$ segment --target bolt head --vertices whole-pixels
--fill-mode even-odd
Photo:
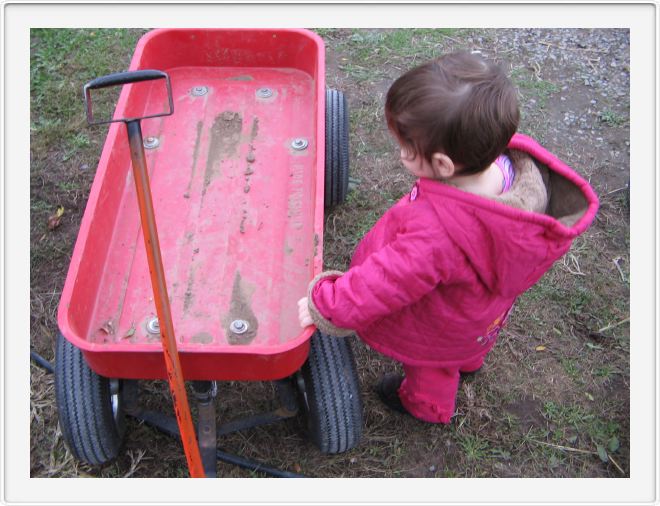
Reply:
[[[146,327],[148,332],[154,334],[159,334],[160,332],[160,328],[159,321],[157,317],[154,317],[147,322]]]
[[[208,88],[205,86],[196,86],[192,88],[191,93],[194,96],[202,96],[208,93]]]
[[[303,150],[307,148],[308,146],[308,142],[306,139],[302,138],[297,138],[295,139],[294,139],[291,145],[293,149],[298,150]]]
[[[145,138],[143,142],[144,147],[148,149],[153,149],[159,146],[159,139],[156,137],[150,136],[146,138]]]
[[[230,329],[233,333],[238,334],[242,334],[246,332],[248,330],[249,326],[248,322],[244,320],[238,319],[233,321],[232,321],[230,325]]]
[[[273,96],[273,90],[269,88],[263,87],[265,88],[259,88],[256,92],[257,97],[262,98],[269,98]]]

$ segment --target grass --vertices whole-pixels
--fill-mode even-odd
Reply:
[[[223,449],[279,467],[317,477],[617,477],[629,475],[629,289],[629,192],[603,197],[598,221],[541,280],[518,300],[508,326],[479,374],[459,387],[456,416],[449,427],[433,426],[387,411],[371,388],[381,374],[399,366],[353,339],[362,388],[365,413],[363,443],[342,455],[320,455],[305,437],[301,419],[226,436],[220,443]],[[52,358],[58,299],[106,130],[87,128],[81,97],[81,86],[90,79],[127,68],[136,42],[143,30],[38,30],[31,31],[31,345],[46,357]],[[383,96],[390,82],[406,69],[451,49],[473,49],[478,36],[480,47],[497,47],[497,30],[393,30],[317,29],[337,66],[327,78],[348,97],[351,128],[351,176],[359,180],[346,202],[325,216],[324,267],[345,270],[358,241],[389,206],[409,191],[412,180],[400,170],[396,147],[387,134],[382,113]],[[180,444],[130,420],[124,452],[117,461],[98,470],[73,461],[58,432],[51,377],[31,367],[31,476],[175,477],[188,475]],[[526,113],[522,128],[536,138],[557,139],[548,146],[552,151],[576,143],[568,128],[548,133],[548,105],[570,81],[550,73],[504,51],[493,56],[513,64],[513,80],[517,84]],[[220,421],[272,407],[273,386],[260,383],[222,382],[218,414]],[[617,143],[630,125],[615,103],[604,104],[600,120],[606,142]],[[149,409],[172,409],[165,382],[143,382],[144,401]],[[224,464],[218,467],[225,477],[252,477],[252,473]],[[61,225],[50,231],[45,223],[60,205],[65,209]],[[593,185],[600,185],[604,166],[589,176]],[[621,274],[613,262],[618,257]]]
[[[590,450],[598,452],[598,447],[607,448],[613,453],[617,452],[620,446],[619,441],[620,427],[617,422],[598,417],[582,406],[575,404],[559,405],[552,401],[544,403],[543,413],[551,426],[555,427],[549,434],[551,442],[560,445],[574,445],[579,442]]]
[[[524,100],[533,100],[540,109],[545,109],[549,98],[560,90],[558,85],[550,81],[541,78],[539,74],[540,70],[536,71],[528,67],[519,67],[513,69],[510,74],[510,78],[518,88]]]
[[[607,125],[611,127],[619,127],[624,125],[629,121],[626,117],[612,110],[607,109],[602,111],[599,115],[599,120]]]
[[[89,129],[86,123],[82,98],[82,86],[93,77],[127,69],[134,45],[143,30],[123,30],[31,29],[30,81],[31,85],[31,193],[32,255],[37,258],[50,258],[55,263],[62,263],[60,270],[66,267],[65,257],[52,248],[58,241],[63,225],[54,230],[47,230],[46,221],[55,208],[61,205],[65,208],[65,217],[79,220],[84,202],[82,197],[88,190],[94,170],[82,171],[81,166],[93,167],[106,129]]]
[[[490,455],[488,442],[484,440],[477,435],[469,434],[457,436],[457,443],[464,453],[465,457],[468,461],[478,461],[483,459]]]
[[[423,61],[437,57],[449,50],[468,49],[467,45],[456,42],[469,32],[465,30],[438,28],[440,29],[428,29],[350,30],[347,35],[344,30],[326,30],[319,32],[332,42],[338,51],[352,54],[350,58],[340,65],[340,69],[359,83],[391,78],[392,62],[401,71]],[[398,66],[404,64],[404,69]]]
[[[117,54],[130,55],[138,36],[141,31],[100,29],[91,31],[70,29],[55,30],[49,29],[31,29],[31,104],[33,123],[37,129],[36,134],[40,133],[40,128],[51,126],[53,121],[57,121],[59,127],[69,132],[76,130],[83,124],[81,97],[82,85],[89,80],[112,71],[126,70],[129,61],[124,55],[122,68],[117,68]]]

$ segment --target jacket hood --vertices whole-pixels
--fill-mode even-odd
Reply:
[[[489,198],[465,192],[456,188],[425,179],[419,181],[420,192],[442,193],[444,198],[438,200],[437,211],[447,233],[461,249],[472,270],[490,291],[513,297],[532,286],[555,261],[568,251],[573,239],[587,229],[595,217],[598,207],[598,198],[587,182],[560,160],[530,138],[516,133],[509,143],[508,152],[515,169],[515,179],[512,188],[501,196]]]
[[[592,223],[596,215],[599,205],[597,196],[589,183],[563,162],[544,148],[531,138],[521,134],[515,134],[509,144],[509,150],[517,163],[516,168],[522,171],[537,169],[541,176],[546,194],[546,205],[544,209],[534,211],[539,212],[548,217],[546,224],[556,233],[567,237],[574,238],[584,232]],[[516,207],[520,207],[513,203],[508,203]]]

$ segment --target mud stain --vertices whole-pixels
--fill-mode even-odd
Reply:
[[[203,126],[203,122],[199,121],[197,124],[197,131],[195,145],[194,147],[191,174],[186,191],[184,194],[185,199],[190,197],[190,192],[196,169],[199,152],[199,149],[202,131]]]
[[[258,134],[259,128],[259,119],[260,118],[257,117],[253,118],[253,119],[250,137],[251,141],[255,140]]]
[[[187,282],[186,290],[184,296],[184,307],[183,305],[184,314],[188,312],[194,300],[193,292],[193,288],[196,268],[194,267],[190,269],[190,270]]]
[[[542,407],[541,402],[530,397],[523,397],[522,399],[504,406],[504,409],[509,413],[515,416],[518,420],[519,427],[522,433],[527,433],[532,427],[543,427],[545,423],[542,413]]]
[[[246,209],[243,209],[242,214],[242,219],[240,223],[239,229],[241,234],[244,234],[245,232],[245,225],[247,218],[248,213]]]
[[[191,338],[191,342],[195,343],[204,344],[209,344],[213,342],[213,337],[210,333],[206,332],[200,332],[196,334]]]
[[[258,326],[258,320],[251,307],[251,299],[255,288],[243,280],[239,272],[237,270],[233,283],[232,294],[229,311],[224,317],[222,322],[229,344],[236,345],[241,345],[248,344],[253,341],[257,334]],[[230,330],[231,322],[238,319],[245,320],[248,324],[248,330],[242,334],[236,334]]]
[[[211,181],[220,175],[219,161],[236,156],[238,146],[240,142],[242,127],[242,118],[239,113],[230,111],[225,111],[217,116],[211,129],[211,136],[204,179],[204,183],[202,195],[204,195]]]
[[[195,257],[199,252],[199,248],[195,248],[192,255],[191,262],[191,266],[188,275],[186,286],[186,290],[184,294],[184,302],[183,306],[184,314],[188,312],[194,300],[193,288],[197,267],[194,263]],[[187,244],[192,244],[195,234],[190,230],[186,235]]]
[[[254,79],[252,76],[248,75],[241,75],[237,76],[229,77],[228,80],[235,81],[253,81]]]

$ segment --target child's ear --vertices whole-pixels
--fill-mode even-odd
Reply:
[[[447,179],[451,177],[455,174],[455,167],[453,161],[446,155],[442,153],[437,152],[432,155],[431,163],[434,173],[441,179]]]

